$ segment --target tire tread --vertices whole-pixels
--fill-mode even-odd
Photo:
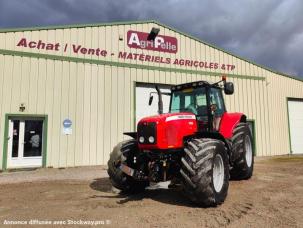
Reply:
[[[185,157],[181,161],[182,167],[180,171],[183,182],[183,187],[185,195],[192,201],[202,206],[215,206],[221,204],[224,200],[227,194],[229,174],[228,157],[226,160],[227,169],[224,170],[227,176],[227,187],[226,191],[227,192],[223,191],[223,195],[218,198],[214,191],[212,180],[212,175],[213,159],[215,154],[215,150],[219,148],[226,151],[222,152],[227,156],[226,149],[223,142],[215,139],[205,138],[201,139],[192,139],[185,148]]]

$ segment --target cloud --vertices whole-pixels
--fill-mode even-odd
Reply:
[[[139,20],[154,19],[188,33],[208,42],[261,64],[282,72],[303,77],[303,65],[301,61],[303,57],[303,2],[298,0],[279,1],[273,0],[258,1],[252,0],[240,1],[232,0],[228,1],[220,0],[207,1],[195,0],[188,1],[184,0],[169,0],[165,1],[155,0],[88,0],[84,1],[78,0],[8,0],[10,1],[0,0],[0,27],[20,27],[71,24],[91,23],[130,20]]]

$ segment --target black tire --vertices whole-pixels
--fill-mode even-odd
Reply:
[[[239,123],[235,128],[233,132],[232,143],[232,152],[235,159],[233,165],[233,166],[230,172],[231,176],[232,179],[239,180],[250,179],[253,173],[254,161],[253,151],[252,138],[251,132],[247,123]],[[250,145],[251,150],[250,152],[247,150],[246,143]],[[248,155],[251,154],[251,156]]]
[[[127,140],[117,144],[111,153],[110,158],[108,162],[108,169],[107,171],[111,182],[114,187],[118,189],[123,193],[136,193],[141,192],[145,190],[149,183],[146,181],[138,181],[127,175],[120,170],[119,165],[122,161],[131,167],[131,161],[138,149],[138,146],[136,140]]]
[[[215,206],[221,204],[225,199],[227,195],[229,184],[229,165],[227,152],[224,143],[219,140],[207,138],[203,139],[193,139],[188,142],[184,149],[185,154],[181,161],[182,165],[180,172],[184,191],[185,195],[193,202],[201,206],[207,207],[208,206]],[[221,157],[223,162],[224,178],[222,179],[223,183],[220,191],[215,190],[213,173],[214,169],[214,162],[216,157]]]

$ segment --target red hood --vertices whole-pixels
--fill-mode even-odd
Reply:
[[[172,113],[157,115],[149,117],[146,117],[140,120],[138,124],[138,136],[144,138],[145,142],[147,142],[149,135],[155,131],[153,135],[156,137],[156,144],[143,143],[139,143],[139,149],[158,149],[179,148],[183,148],[183,142],[184,137],[190,135],[194,134],[197,130],[196,116],[192,113],[186,112],[180,113]],[[143,126],[154,126],[152,127],[148,127],[145,134],[143,129],[146,128]],[[148,124],[150,123],[156,123],[154,124]]]
[[[142,118],[139,122],[139,123],[142,122],[152,122],[163,121],[163,122],[165,121],[167,117],[175,116],[186,115],[191,115],[191,116],[195,114],[188,112],[182,112],[180,113],[169,113],[157,115],[146,117]]]

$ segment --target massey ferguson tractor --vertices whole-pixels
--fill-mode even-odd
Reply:
[[[226,198],[229,185],[229,179],[248,179],[252,176],[254,162],[252,140],[252,136],[244,114],[240,113],[227,113],[225,106],[222,91],[227,95],[233,94],[234,86],[232,82],[226,82],[224,75],[221,81],[211,84],[205,81],[200,81],[178,85],[171,87],[169,113],[163,114],[162,94],[157,85],[159,115],[144,118],[139,121],[137,127],[137,132],[123,133],[134,138],[117,144],[111,153],[108,163],[108,173],[113,186],[125,193],[134,193],[142,191],[152,183],[171,181],[171,186],[177,186],[172,183],[179,183],[185,195],[193,202],[201,206],[215,206],[221,204]],[[149,103],[151,104],[153,97],[151,93]]]

